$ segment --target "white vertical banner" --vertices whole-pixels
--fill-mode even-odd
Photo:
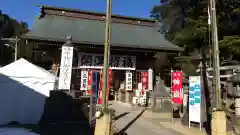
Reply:
[[[201,77],[199,76],[190,76],[189,79],[189,126],[190,128],[190,124],[191,120],[192,122],[196,122],[200,123],[201,126]]]
[[[80,90],[84,90],[87,91],[88,83],[88,71],[86,69],[82,69],[81,72],[81,83],[80,81],[81,85]]]
[[[128,71],[127,70],[125,75],[126,77],[126,86],[125,84],[126,88],[124,89],[128,90],[132,90],[132,72]]]
[[[73,53],[73,47],[65,46],[63,46],[62,49],[61,60],[60,71],[59,80],[58,89],[70,90],[71,82],[72,69]]]
[[[209,7],[209,4],[208,6],[208,25],[211,25],[211,15]]]
[[[148,90],[153,90],[153,71],[154,70],[150,69],[148,71]]]

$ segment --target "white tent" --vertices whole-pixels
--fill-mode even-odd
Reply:
[[[35,133],[34,133],[22,128],[9,128],[3,127],[5,128],[0,128],[0,131],[1,135],[39,135]]]
[[[55,76],[50,73],[42,68],[34,65],[26,60],[22,58],[4,67],[0,68],[0,125],[6,124],[10,122],[18,122],[21,124],[37,124],[41,117],[44,109],[45,99],[49,96],[50,90],[54,89]]]

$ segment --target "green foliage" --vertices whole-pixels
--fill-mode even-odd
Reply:
[[[6,14],[3,14],[0,9],[0,52],[1,50],[0,64],[5,64],[10,63],[13,58],[14,49],[6,47],[4,44],[8,43],[9,44],[7,41],[1,41],[1,38],[9,38],[17,36],[21,36],[23,34],[28,32],[28,27],[26,22],[19,22],[16,20],[10,17]]]
[[[229,56],[225,53],[231,54],[240,54],[240,36],[225,36],[227,37],[223,37],[225,38],[219,42],[219,46],[220,45],[222,50],[225,50],[225,52],[224,51],[220,51],[223,52],[222,55],[226,55]]]
[[[0,11],[0,37],[4,37],[7,38],[15,36],[19,36],[27,32],[28,32],[28,27],[26,22],[19,22],[16,20],[12,18],[5,14],[2,14],[1,9]]]
[[[151,12],[152,17],[158,20],[163,23],[163,27],[168,30],[166,30],[166,36],[169,40],[178,45],[186,47],[186,54],[187,54],[195,49],[200,49],[200,47],[209,45],[211,37],[210,32],[210,28],[207,23],[208,17],[208,0],[166,0],[168,4],[159,5],[154,7]],[[225,51],[221,53],[222,57],[228,57],[229,52],[233,53],[233,55],[240,55],[240,43],[239,45],[240,37],[237,35],[240,35],[240,0],[218,0],[216,5],[217,11],[218,34],[219,40],[220,49]]]

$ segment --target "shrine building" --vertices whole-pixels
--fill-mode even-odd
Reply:
[[[81,72],[89,69],[100,70],[103,68],[103,58],[105,34],[105,13],[101,13],[74,9],[45,6],[40,6],[40,14],[36,17],[31,29],[30,32],[22,36],[25,42],[24,47],[21,47],[21,53],[24,53],[25,58],[29,60],[35,64],[50,70],[53,58],[57,65],[59,65],[61,60],[61,47],[67,40],[66,36],[71,36],[74,47],[73,66],[71,84],[71,90],[76,97],[83,94],[86,89],[86,81],[82,79],[84,74]],[[118,15],[112,15],[111,30],[110,64],[110,68],[112,69],[112,79],[111,86],[114,91],[118,91],[120,90],[124,93],[133,93],[135,89],[139,89],[142,79],[142,72],[148,72],[150,68],[153,72],[153,73],[152,83],[155,78],[156,68],[161,68],[155,66],[156,54],[161,54],[163,64],[168,58],[168,54],[177,54],[183,50],[183,49],[167,41],[160,33],[155,21],[145,18],[130,17]],[[127,75],[128,77],[130,72],[131,75],[130,82],[126,82]],[[154,87],[147,84],[145,89],[151,88]],[[131,99],[126,98],[126,102],[130,102]]]

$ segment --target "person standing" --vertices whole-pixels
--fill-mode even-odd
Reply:
[[[55,59],[52,59],[52,63],[51,70],[54,75],[57,73],[57,67],[58,67]]]

